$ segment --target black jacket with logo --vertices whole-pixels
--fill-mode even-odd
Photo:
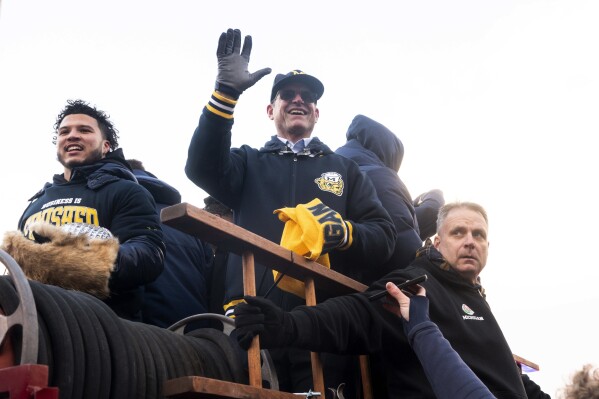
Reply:
[[[244,145],[240,148],[231,149],[231,129],[234,122],[211,113],[205,107],[190,144],[186,168],[187,176],[196,184],[218,200],[234,210],[236,224],[276,243],[280,242],[284,225],[273,212],[277,209],[307,203],[317,197],[327,206],[336,211],[353,225],[353,245],[345,251],[334,251],[329,254],[333,269],[358,280],[362,280],[364,271],[382,265],[393,252],[395,241],[395,229],[389,216],[380,203],[371,182],[363,176],[354,162],[334,153],[317,138],[313,138],[302,152],[295,154],[280,140],[275,135],[259,150]],[[225,303],[243,297],[241,261],[239,256],[231,254],[227,269]],[[256,282],[258,295],[263,295],[273,284],[272,271],[256,264]],[[286,308],[299,304],[298,299],[275,288],[268,297]]]
[[[86,223],[107,228],[118,239],[120,244],[117,261],[109,283],[111,297],[105,301],[119,316],[130,319],[137,319],[141,303],[142,291],[141,286],[154,280],[162,272],[165,248],[161,227],[153,198],[147,190],[138,184],[123,156],[121,148],[111,152],[103,159],[93,164],[73,168],[70,182],[66,181],[63,174],[54,175],[53,182],[48,184],[30,199],[30,203],[20,218],[19,229],[30,238],[29,224],[36,221],[43,221],[56,225],[61,225],[76,222]]]
[[[489,306],[482,294],[480,286],[469,283],[452,270],[447,268],[441,254],[432,247],[424,248],[408,268],[392,272],[372,285],[367,292],[329,299],[315,307],[302,306],[291,312],[296,328],[294,346],[315,351],[358,354],[372,354],[380,359],[386,372],[387,390],[383,395],[380,391],[376,397],[431,398],[435,396],[417,357],[411,348],[399,318],[383,308],[380,301],[371,302],[366,298],[373,291],[383,289],[387,281],[398,283],[426,273],[429,279],[423,283],[430,301],[430,319],[437,324],[442,333],[465,362],[497,398],[527,398],[520,374],[511,351]]]

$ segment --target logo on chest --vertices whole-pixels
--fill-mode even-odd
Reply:
[[[482,321],[485,319],[481,316],[474,316],[475,312],[465,304],[462,304],[461,310],[466,314],[461,316],[464,318],[462,319],[467,320],[477,320]]]
[[[330,192],[340,197],[343,194],[344,184],[342,177],[339,173],[335,172],[326,172],[322,173],[320,177],[314,180],[320,190]]]

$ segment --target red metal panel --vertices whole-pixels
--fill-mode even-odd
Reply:
[[[8,399],[58,399],[59,392],[57,388],[47,386],[48,382],[48,367],[44,365],[23,365],[0,369],[0,393],[8,393]]]

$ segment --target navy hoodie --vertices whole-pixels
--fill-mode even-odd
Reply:
[[[394,269],[407,267],[414,258],[417,250],[422,246],[416,215],[408,189],[398,176],[398,171],[402,162],[404,153],[403,144],[396,135],[383,125],[363,115],[357,115],[350,125],[346,134],[347,140],[346,144],[336,150],[336,153],[352,160],[357,163],[361,171],[367,175],[373,183],[379,199],[393,220],[397,233],[395,248],[393,254],[382,270],[378,270],[366,283],[370,283]]]
[[[74,222],[83,222],[108,228],[120,243],[117,261],[109,282],[110,296],[105,302],[121,317],[129,319],[138,320],[142,297],[142,286],[154,280],[162,272],[165,246],[153,197],[137,182],[120,148],[108,153],[106,157],[93,164],[72,168],[71,181],[66,181],[63,174],[54,175],[52,183],[46,183],[43,189],[29,199],[30,203],[19,220],[19,229],[30,238],[29,225],[36,221],[44,221],[58,226]]]

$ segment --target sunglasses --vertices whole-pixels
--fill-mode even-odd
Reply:
[[[298,93],[302,99],[306,103],[316,103],[317,99],[317,95],[309,90],[302,90],[298,91],[293,89],[283,89],[278,92],[280,99],[286,101],[291,101],[295,98]]]

